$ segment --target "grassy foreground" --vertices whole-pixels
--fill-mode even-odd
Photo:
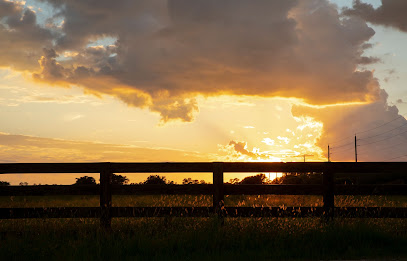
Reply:
[[[324,223],[318,218],[226,218],[223,227],[215,216],[211,218],[114,218],[112,222],[112,231],[108,232],[99,229],[99,219],[40,219],[0,220],[0,260],[189,260],[317,260],[346,259],[407,260],[407,219],[349,219],[341,218],[329,223]],[[113,206],[211,206],[211,196],[179,196],[113,196]],[[99,206],[98,196],[59,196],[57,197],[0,197],[0,207]],[[320,206],[322,199],[316,196],[266,196],[232,196],[224,198],[227,206]],[[407,206],[406,197],[354,197],[345,196],[335,198],[335,204],[339,206]]]
[[[164,260],[315,260],[338,259],[381,259],[386,258],[407,259],[407,221],[400,219],[366,219],[362,220],[352,219],[339,219],[329,224],[323,223],[319,218],[267,218],[257,219],[251,218],[225,219],[225,223],[222,227],[216,218],[138,218],[134,219],[114,218],[111,232],[100,231],[98,220],[93,219],[15,220],[1,220],[0,225],[1,236],[0,245],[1,260]]]
[[[208,207],[212,206],[212,196],[208,195],[113,195],[112,200],[112,205],[121,207],[130,206],[155,206],[160,207],[181,206],[190,207],[195,206]],[[258,207],[299,206],[312,206],[317,207],[323,205],[322,196],[306,195],[231,195],[225,195],[225,206],[251,207],[255,206]],[[99,207],[99,196],[94,196],[10,196],[0,196],[0,207],[6,208],[23,207]],[[407,207],[407,196],[335,196],[335,206],[342,207],[360,206],[367,207]]]

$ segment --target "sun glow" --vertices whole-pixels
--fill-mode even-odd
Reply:
[[[246,122],[241,129],[237,129],[230,133],[232,137],[231,141],[227,144],[218,144],[220,155],[217,160],[228,161],[267,162],[288,162],[303,161],[303,155],[311,155],[306,158],[307,161],[325,161],[326,159],[323,155],[323,150],[317,145],[323,131],[323,124],[311,117],[299,116],[292,116],[291,109],[292,103],[285,99],[265,99],[245,98],[249,99],[258,106],[266,107],[262,115],[258,115],[259,121],[254,121]],[[270,119],[270,123],[261,118],[262,116],[266,119]],[[274,106],[266,106],[266,102]],[[242,119],[246,113],[242,111]],[[275,115],[275,120],[269,115]],[[283,124],[286,128],[281,128]]]
[[[351,102],[343,102],[328,104],[317,105],[311,104],[305,102],[301,102],[297,103],[299,105],[312,108],[319,109],[323,109],[333,107],[339,107],[343,106],[344,107],[358,105],[366,105],[371,103],[371,101],[355,101]]]

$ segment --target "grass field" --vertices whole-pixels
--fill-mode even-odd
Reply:
[[[216,217],[206,218],[174,218],[112,218],[112,232],[99,230],[99,219],[36,219],[0,220],[0,260],[184,260],[316,260],[339,259],[403,259],[407,260],[407,219],[351,219],[339,218],[327,224],[318,218],[226,218],[223,227]],[[58,196],[56,197],[0,197],[0,207],[40,207],[63,206],[99,206],[99,196]],[[118,206],[211,206],[212,196],[113,196],[113,205]],[[315,196],[230,196],[224,199],[227,206],[311,206],[322,205],[322,198]],[[335,199],[336,205],[407,206],[407,197],[360,197],[340,196]]]
[[[113,195],[112,200],[113,206],[158,206],[162,207],[177,206],[181,206],[190,207],[195,206],[208,207],[212,206],[212,195],[135,195],[131,196]],[[71,207],[75,206],[80,207],[99,207],[99,195],[93,196],[24,196],[0,197],[0,207]],[[283,195],[263,195],[255,196],[241,195],[225,196],[225,197],[225,205],[228,206],[250,207],[254,206],[259,207],[263,206],[267,207],[286,206],[323,206],[322,196]],[[407,196],[335,196],[335,206],[342,207],[348,206],[379,207],[407,207]]]

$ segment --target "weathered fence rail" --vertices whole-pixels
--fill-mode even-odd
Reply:
[[[157,217],[166,216],[207,217],[213,215],[233,217],[295,217],[324,216],[330,218],[335,216],[356,217],[407,217],[407,207],[334,207],[334,195],[407,195],[407,185],[335,185],[335,175],[354,173],[375,173],[390,174],[395,172],[407,174],[407,163],[399,162],[372,162],[356,163],[346,162],[276,163],[216,162],[212,163],[202,163],[6,163],[0,164],[0,174],[29,173],[100,173],[100,185],[54,185],[32,186],[8,186],[0,187],[0,196],[55,195],[100,195],[100,207],[62,207],[40,208],[0,208],[0,219],[21,218],[100,218],[102,227],[110,227],[111,217]],[[317,172],[322,173],[322,184],[306,185],[236,185],[224,184],[223,177],[224,172]],[[112,207],[112,195],[153,195],[164,194],[213,195],[213,207]],[[112,185],[112,173],[167,173],[170,172],[180,173],[205,172],[213,172],[213,184],[185,185]],[[251,195],[273,194],[278,195],[323,195],[323,207],[224,207],[224,195],[243,195]]]

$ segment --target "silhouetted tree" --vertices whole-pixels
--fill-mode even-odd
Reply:
[[[84,177],[76,178],[76,181],[74,185],[89,185],[96,184],[96,182],[94,178],[92,177],[86,176],[82,176]]]
[[[287,175],[283,177],[282,176],[282,180],[280,184],[304,184],[305,179],[304,181],[300,176],[294,175]]]
[[[128,183],[129,181],[129,179],[125,176],[114,174],[112,176],[112,184],[117,185],[123,185]]]
[[[233,178],[235,179],[230,179],[229,182],[224,183],[226,184],[239,184],[240,182],[241,181],[237,178]]]
[[[193,180],[190,178],[184,178],[182,182],[182,184],[208,184],[203,180],[199,181],[197,180]]]
[[[322,174],[320,173],[285,173],[283,176],[275,179],[270,183],[274,184],[321,184],[322,182]]]
[[[246,177],[241,181],[237,184],[270,184],[270,182],[268,178],[267,178],[265,174],[261,173],[254,176],[250,176]]]
[[[145,181],[140,183],[141,184],[174,184],[174,182],[172,181],[167,181],[165,176],[154,175],[150,175]]]
[[[20,182],[19,185],[22,186],[28,186],[28,182]]]
[[[5,181],[0,181],[0,186],[8,186],[11,184],[9,182]]]

